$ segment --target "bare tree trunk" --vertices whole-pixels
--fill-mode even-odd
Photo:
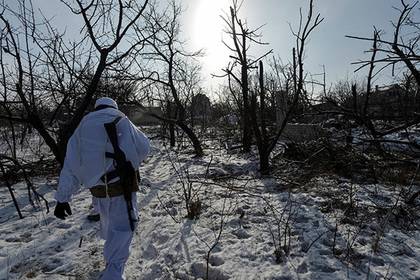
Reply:
[[[172,122],[167,122],[169,131],[170,143],[170,147],[175,147],[176,143],[175,132],[175,124]],[[170,119],[175,119],[176,117],[176,113],[170,101],[167,101],[166,105],[167,109],[167,118]]]
[[[243,152],[250,152],[253,133],[252,117],[251,116],[252,112],[251,103],[252,101],[249,94],[249,79],[250,69],[252,69],[256,63],[272,52],[272,49],[262,56],[256,59],[251,59],[248,55],[248,51],[250,44],[254,43],[257,45],[265,45],[265,43],[259,41],[260,34],[256,30],[252,30],[247,26],[246,21],[242,21],[239,17],[240,6],[237,1],[233,0],[233,4],[230,8],[230,13],[229,17],[223,17],[228,29],[226,33],[231,37],[233,46],[231,47],[227,45],[234,55],[230,56],[235,62],[231,64],[224,71],[229,79],[229,87],[231,88],[230,82],[232,77],[233,77],[240,87],[242,98],[241,118],[242,138],[242,148]],[[233,72],[235,65],[238,65],[240,76]]]
[[[265,109],[266,105],[265,94],[266,94],[264,84],[264,72],[263,63],[261,60],[259,63],[259,81],[260,89],[259,95],[260,107],[258,111],[257,98],[256,94],[252,95],[251,118],[251,122],[253,126],[253,130],[256,140],[259,154],[260,172],[263,175],[268,175],[270,171],[269,160],[269,156],[270,154],[268,144],[268,138],[265,120]],[[257,110],[259,113],[259,119],[257,114]]]
[[[82,103],[78,107],[76,111],[70,121],[66,124],[65,124],[60,132],[58,144],[57,148],[53,148],[49,145],[55,155],[58,154],[58,158],[61,165],[64,163],[65,154],[66,154],[67,143],[70,138],[78,126],[84,115],[88,107],[92,102],[93,97],[98,87],[102,74],[106,67],[106,62],[108,54],[107,52],[102,52],[99,63],[97,67],[94,75],[87,89],[84,97]],[[56,153],[55,150],[59,150]]]
[[[24,218],[22,214],[17,201],[13,192],[12,186],[11,185],[7,177],[8,177],[8,175],[2,163],[0,161],[0,168],[3,174],[3,177],[5,181],[5,183],[7,187],[13,201],[15,207],[18,213],[20,219],[22,219]]]
[[[170,141],[170,145],[171,147],[175,147],[176,146],[175,129],[175,125],[172,123],[170,123],[169,126]]]
[[[201,144],[198,138],[194,132],[193,129],[188,126],[185,119],[185,109],[178,96],[178,92],[174,84],[173,83],[173,79],[171,75],[169,78],[171,91],[175,101],[176,107],[177,118],[176,119],[176,125],[182,129],[187,135],[191,142],[195,151],[196,156],[199,157],[203,156],[204,154],[202,149]]]
[[[148,20],[149,28],[153,35],[146,39],[153,51],[150,54],[152,58],[158,60],[159,70],[152,70],[149,76],[142,78],[159,84],[168,90],[175,104],[176,117],[164,118],[159,118],[170,124],[176,125],[182,129],[187,135],[191,142],[197,156],[203,156],[203,151],[199,140],[192,128],[188,125],[188,121],[186,117],[186,106],[182,101],[182,97],[185,93],[180,85],[180,80],[185,80],[188,71],[186,71],[187,65],[180,62],[189,57],[196,57],[200,53],[191,53],[187,55],[181,50],[183,42],[179,41],[179,18],[182,11],[181,7],[175,1],[171,1],[167,10],[160,15],[154,8]],[[157,73],[163,70],[165,72],[161,74]],[[163,66],[159,63],[163,60]],[[158,34],[161,30],[163,34]],[[179,78],[180,74],[183,78]],[[153,77],[157,75],[157,78]]]
[[[251,150],[252,136],[252,132],[250,124],[250,114],[249,97],[248,99],[249,94],[248,73],[247,65],[243,64],[241,68],[241,73],[242,81],[241,86],[242,86],[243,108],[243,114],[242,118],[243,124],[243,135],[242,139],[243,149],[244,152],[250,152]],[[246,56],[246,50],[244,55]]]
[[[259,63],[260,73],[259,72],[260,95],[260,111],[261,133],[261,148],[259,152],[260,156],[260,171],[262,175],[268,175],[270,172],[269,157],[270,153],[268,145],[269,145],[269,141],[268,137],[266,124],[265,120],[266,100],[265,98],[266,94],[264,82],[264,68],[263,63],[261,60]]]
[[[68,122],[63,127],[60,122],[56,127],[50,127],[52,120],[48,123],[44,123],[43,117],[39,105],[43,100],[34,92],[38,91],[36,80],[38,79],[37,72],[40,68],[45,72],[44,66],[54,64],[56,59],[65,65],[62,73],[52,71],[47,73],[48,78],[55,77],[60,85],[58,92],[64,95],[63,100],[67,98],[67,89],[62,82],[66,74],[71,73],[73,78],[74,65],[68,65],[67,54],[76,51],[77,47],[67,51],[67,47],[59,44],[63,43],[61,34],[55,34],[55,30],[48,21],[41,24],[35,22],[35,18],[31,4],[26,5],[24,1],[18,1],[18,10],[26,12],[20,17],[18,12],[11,11],[21,21],[10,21],[14,24],[22,24],[21,28],[12,28],[4,13],[0,13],[0,22],[5,26],[3,29],[8,48],[3,51],[11,56],[16,66],[17,78],[9,77],[12,81],[8,83],[15,85],[16,94],[22,107],[21,118],[10,118],[16,121],[28,124],[38,132],[52,152],[57,161],[62,165],[65,157],[67,142],[80,123],[97,90],[102,75],[106,68],[122,61],[135,51],[137,46],[144,41],[139,34],[138,42],[134,43],[124,51],[114,52],[127,33],[139,19],[144,12],[149,0],[144,0],[143,5],[123,5],[123,1],[111,4],[93,2],[84,6],[85,1],[77,0],[72,1],[78,8],[73,7],[65,1],[60,1],[69,8],[73,14],[83,17],[85,37],[74,45],[82,44],[85,39],[90,41],[99,55],[99,60],[92,80],[88,83],[86,92],[80,95],[82,100]],[[93,51],[81,59],[91,65]],[[43,32],[42,27],[48,28],[49,39],[41,36]],[[57,42],[60,47],[49,49],[50,41]],[[125,14],[130,8],[133,12],[130,17]],[[36,61],[42,61],[42,64],[32,61],[31,57],[36,57]],[[26,44],[20,45],[20,36]],[[32,53],[34,49],[41,50],[36,54]],[[45,92],[55,91],[55,89],[48,88]],[[101,26],[102,31],[98,31],[97,26]],[[113,53],[111,59],[107,60],[111,53]],[[0,56],[0,63],[4,63]],[[115,22],[110,19],[114,16]],[[81,76],[75,79],[82,80]],[[1,7],[6,10],[3,3]],[[0,67],[3,73],[4,67]]]
[[[251,120],[259,152],[260,160],[260,171],[262,175],[269,174],[270,170],[269,158],[271,153],[275,147],[293,111],[296,107],[299,101],[299,98],[302,98],[305,91],[304,88],[304,54],[307,41],[311,33],[323,20],[319,14],[313,19],[313,0],[310,0],[308,18],[304,24],[302,20],[302,13],[300,23],[299,32],[295,34],[297,51],[293,47],[293,73],[294,95],[292,103],[286,114],[273,139],[269,139],[265,121],[265,110],[266,105],[264,79],[264,71],[263,62],[259,60],[259,82],[260,88],[259,92],[260,102],[260,124],[258,123],[256,94],[253,95],[252,102],[252,116]]]
[[[195,151],[196,156],[199,157],[203,156],[204,154],[202,149],[201,144],[199,140],[191,128],[182,121],[177,121],[177,125],[186,133],[192,143],[193,147]]]

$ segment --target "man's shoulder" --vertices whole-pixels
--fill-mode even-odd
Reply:
[[[108,109],[98,110],[100,111],[94,111],[88,114],[84,117],[82,121],[87,122],[93,121],[104,122],[108,122],[121,117],[122,118],[126,118],[125,114],[118,110],[110,108],[106,108]]]

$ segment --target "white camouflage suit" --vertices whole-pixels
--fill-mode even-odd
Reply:
[[[111,122],[119,116],[123,117],[117,124],[117,129],[119,146],[125,153],[127,160],[131,161],[133,166],[136,170],[149,153],[149,139],[119,110],[115,101],[109,98],[99,98],[95,104],[95,108],[101,105],[115,107],[107,108],[92,112],[85,116],[68,142],[65,160],[60,175],[58,188],[55,197],[58,202],[70,202],[72,195],[79,190],[81,186],[88,188],[99,185],[106,185],[100,178],[106,173],[114,169],[112,159],[105,157],[105,152],[114,152],[103,124]],[[94,198],[94,206],[100,214],[101,227],[100,236],[105,239],[104,256],[106,263],[106,267],[100,279],[105,280],[116,280],[123,279],[124,266],[129,256],[129,249],[133,235],[129,222],[126,203],[123,196],[108,198]],[[139,216],[135,192],[132,196],[135,219]],[[117,181],[117,178],[110,182]]]

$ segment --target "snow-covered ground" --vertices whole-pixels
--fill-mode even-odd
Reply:
[[[207,149],[205,158],[195,159],[186,154],[177,155],[155,142],[151,156],[141,169],[142,183],[138,198],[140,213],[140,222],[133,241],[131,255],[126,267],[126,279],[198,279],[206,277],[206,257],[210,247],[214,247],[211,251],[209,261],[209,279],[420,279],[420,232],[416,230],[399,230],[391,225],[389,212],[377,213],[379,209],[386,209],[394,204],[400,189],[394,186],[376,185],[356,185],[340,178],[318,176],[305,186],[289,189],[280,178],[258,178],[255,159],[227,153],[222,149]],[[86,191],[76,195],[71,204],[74,214],[64,221],[56,219],[51,212],[46,215],[44,207],[35,209],[28,203],[24,184],[16,184],[14,188],[23,211],[24,219],[19,221],[7,189],[0,187],[0,279],[96,279],[104,265],[102,254],[103,241],[97,238],[99,224],[86,221],[90,203],[90,194]],[[209,184],[193,183],[199,195],[201,204],[201,216],[195,220],[188,220],[182,198],[181,183],[176,171],[188,175],[191,181],[201,182],[206,180]],[[34,178],[35,187],[50,201],[51,210],[54,206],[53,190],[58,180],[54,178]],[[280,248],[279,254],[274,254],[276,248]],[[418,226],[418,219],[413,225]]]

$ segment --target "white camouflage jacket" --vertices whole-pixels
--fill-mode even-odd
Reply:
[[[68,142],[65,160],[60,175],[58,187],[55,197],[58,202],[70,202],[71,196],[79,190],[82,185],[85,188],[90,188],[97,185],[104,185],[100,177],[113,169],[113,159],[105,157],[105,152],[114,152],[104,127],[104,123],[111,122],[120,115],[122,118],[117,124],[118,139],[120,148],[123,150],[128,160],[130,160],[134,168],[138,168],[143,160],[147,157],[150,147],[149,140],[121,111],[111,108],[108,108],[92,112],[85,116]]]

